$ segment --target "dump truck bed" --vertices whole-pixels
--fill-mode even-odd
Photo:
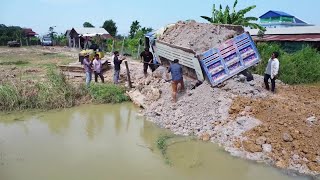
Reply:
[[[164,65],[169,63],[163,63],[163,61],[172,61],[175,59],[179,59],[179,63],[185,68],[184,72],[187,76],[203,81],[205,75],[213,87],[256,64],[260,62],[260,56],[256,47],[249,33],[244,33],[221,43],[218,47],[210,49],[198,55],[191,49],[188,48],[170,44],[156,39],[155,50],[156,54]]]
[[[156,43],[156,54],[159,56],[162,63],[166,64],[167,63],[162,61],[168,60],[172,61],[175,59],[179,59],[179,63],[184,66],[185,72],[186,75],[192,78],[202,81],[204,80],[204,78],[199,61],[198,60],[195,56],[195,52],[193,50],[186,48],[173,45],[157,40]]]

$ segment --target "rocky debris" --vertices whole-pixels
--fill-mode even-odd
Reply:
[[[244,77],[244,81],[242,80],[240,80],[243,75],[238,75],[240,76],[235,76],[232,78],[224,82],[223,81],[223,86],[221,89],[236,95],[241,96],[252,98],[264,98],[268,96],[268,93],[263,86],[262,81],[263,83],[263,77],[258,75],[253,75],[254,78],[255,79],[249,82],[247,82]]]
[[[313,125],[317,122],[317,118],[314,116],[312,116],[306,119],[307,124],[312,126]]]
[[[320,97],[320,90],[319,86],[291,86],[281,85],[276,95],[268,96],[265,98],[254,98],[239,96],[233,100],[233,103],[230,108],[232,117],[236,117],[243,112],[246,106],[250,106],[252,110],[250,115],[260,120],[262,124],[244,133],[244,137],[251,141],[255,142],[257,138],[263,136],[267,138],[266,143],[271,145],[272,149],[270,153],[265,152],[267,156],[271,158],[273,162],[278,162],[278,167],[286,167],[290,169],[299,171],[300,173],[315,174],[320,173],[310,169],[312,168],[316,170],[316,166],[320,168],[320,165],[317,161],[317,157],[320,152],[318,147],[320,147],[320,140],[319,138],[320,126],[318,122],[314,121],[314,117],[320,117],[320,105],[319,101]],[[309,118],[313,121],[312,125],[305,120]]]
[[[258,145],[256,144],[252,141],[243,141],[243,146],[245,150],[251,152],[251,153],[258,152],[262,152],[262,148],[261,145]]]
[[[205,133],[201,135],[200,138],[201,140],[205,141],[209,141],[210,139],[210,135],[207,133]]]
[[[254,80],[249,82],[245,81],[241,82],[238,75],[226,81],[218,88],[213,88],[206,82],[191,91],[192,84],[196,82],[186,78],[185,82],[187,88],[185,92],[178,92],[178,103],[171,103],[171,83],[165,80],[170,79],[163,69],[154,72],[153,77],[149,75],[147,84],[142,71],[133,71],[133,81],[136,88],[132,91],[136,91],[142,95],[145,108],[143,112],[146,117],[160,126],[168,129],[176,134],[185,135],[193,135],[203,140],[210,141],[218,143],[234,156],[255,160],[265,161],[266,159],[279,167],[289,168],[303,173],[316,174],[311,169],[315,169],[320,165],[316,160],[320,153],[316,151],[320,147],[319,130],[319,124],[317,121],[311,126],[306,123],[306,117],[320,117],[319,88],[304,89],[302,86],[290,86],[282,85],[278,86],[278,93],[274,95],[264,89],[263,81],[263,77],[258,75],[254,75]],[[154,96],[151,94],[160,94],[160,98],[156,100],[146,98],[148,94]],[[141,69],[141,64],[136,63],[130,66],[134,69]],[[295,161],[291,158],[295,154],[299,155],[299,160]],[[160,91],[152,91],[157,88]],[[284,140],[284,133],[287,133]]]
[[[240,26],[225,25],[221,25],[205,23],[198,23],[194,21],[186,22],[179,21],[175,25],[168,27],[162,35],[158,39],[169,44],[182,47],[187,48],[192,50],[198,54],[206,51],[214,47],[218,47],[220,43],[244,32],[244,29]]]
[[[286,142],[292,142],[293,141],[293,137],[288,133],[283,133],[283,140]]]
[[[262,146],[263,152],[267,153],[271,153],[272,151],[272,145],[270,144],[262,144]]]
[[[257,145],[261,145],[265,144],[267,139],[265,138],[267,137],[261,136],[256,139],[256,143]]]
[[[288,162],[285,161],[281,159],[282,160],[280,160],[275,163],[276,167],[283,169],[286,169],[284,168],[288,167]]]

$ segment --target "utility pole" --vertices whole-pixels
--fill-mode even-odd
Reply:
[[[122,44],[121,52],[122,56],[124,52],[124,46],[125,38],[124,36]]]
[[[112,49],[111,53],[115,52],[114,51],[115,41],[114,38],[112,44]]]
[[[142,42],[141,41],[141,37],[139,40],[138,52],[137,50],[138,54],[137,52],[137,60],[139,57],[140,53],[140,49]]]

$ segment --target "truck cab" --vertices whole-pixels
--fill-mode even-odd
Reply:
[[[41,45],[44,46],[53,46],[53,42],[51,37],[49,36],[43,36],[42,40],[41,41]]]

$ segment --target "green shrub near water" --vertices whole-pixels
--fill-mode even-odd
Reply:
[[[288,84],[294,84],[311,83],[320,82],[320,53],[315,49],[308,46],[304,46],[301,50],[291,53],[285,52],[283,48],[279,44],[273,43],[259,43],[257,46],[262,59],[261,63],[253,69],[255,73],[263,75],[269,59],[270,59],[272,52],[276,51],[280,54],[279,58],[280,64],[279,75],[279,79]]]
[[[105,84],[92,84],[89,89],[89,91],[91,95],[96,103],[119,103],[130,100],[129,99],[128,96],[125,95],[125,88],[113,84],[107,83]]]
[[[49,68],[47,74],[47,81],[43,82],[39,82],[34,84],[30,84],[23,82],[26,84],[8,84],[0,85],[0,111],[8,111],[30,109],[49,109],[66,108],[74,106],[80,102],[83,97],[90,96],[95,102],[100,103],[117,103],[129,100],[129,99],[125,94],[125,89],[121,87],[111,84],[93,84],[88,90],[84,85],[76,86],[66,81],[65,75],[57,73],[53,68]]]

